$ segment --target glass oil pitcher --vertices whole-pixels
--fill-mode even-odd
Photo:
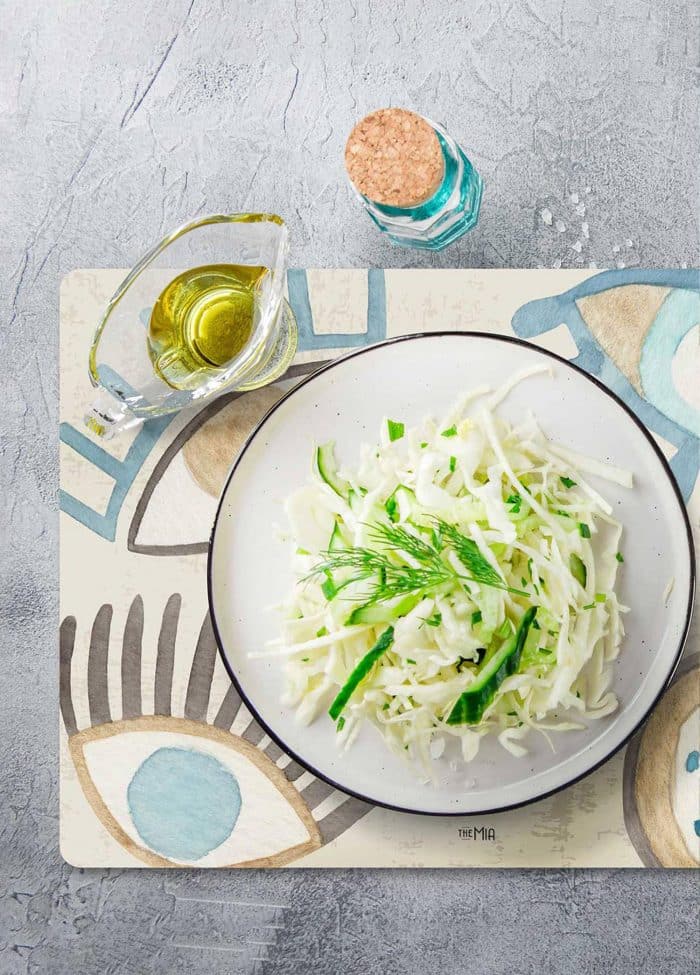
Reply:
[[[155,246],[132,270],[112,297],[96,330],[89,356],[90,382],[100,390],[84,421],[93,434],[105,439],[147,419],[175,412],[225,391],[248,390],[273,382],[285,372],[296,351],[297,335],[295,318],[283,295],[288,253],[288,230],[282,218],[272,214],[234,214],[203,217],[180,227]]]

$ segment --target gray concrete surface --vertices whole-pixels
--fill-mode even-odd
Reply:
[[[533,266],[692,265],[698,261],[698,55],[700,8],[693,0],[346,0],[123,0],[0,1],[0,222],[0,330],[4,368],[0,421],[0,657],[2,700],[0,711],[0,972],[75,975],[323,972],[332,975],[451,972],[490,975],[577,973],[689,973],[698,969],[697,878],[685,872],[339,872],[211,873],[79,871],[62,864],[57,844],[57,303],[59,278],[75,266],[128,266],[169,227],[199,212],[251,208],[279,211],[291,222],[294,264],[315,266]],[[358,115],[385,104],[407,105],[443,121],[469,151],[487,184],[480,228],[440,256],[390,248],[354,203],[341,173],[344,138]],[[576,212],[576,197],[588,189],[585,218]]]

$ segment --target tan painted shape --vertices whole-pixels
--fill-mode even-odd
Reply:
[[[97,790],[88,770],[84,752],[85,744],[128,732],[174,731],[211,740],[228,747],[250,760],[272,783],[293,808],[307,830],[310,839],[276,854],[251,860],[223,865],[225,867],[252,868],[282,867],[312,852],[322,846],[322,839],[317,824],[303,799],[281,770],[258,749],[243,739],[219,728],[186,719],[157,716],[145,716],[140,718],[117,721],[88,728],[71,737],[68,744],[81,786],[94,813],[113,838],[117,840],[127,851],[150,867],[167,867],[182,868],[184,864],[173,862],[137,844],[119,825]]]
[[[639,370],[639,363],[644,339],[670,289],[649,285],[625,285],[579,299],[576,304],[584,320],[610,358],[627,377],[640,395],[643,395]]]
[[[223,488],[226,476],[231,466],[251,432],[263,416],[283,396],[283,390],[270,386],[250,391],[233,400],[199,428],[183,447],[183,455],[186,466],[199,486],[213,497],[218,498]]]
[[[674,784],[675,758],[681,727],[700,702],[700,668],[694,668],[673,684],[654,711],[644,730],[637,759],[634,792],[639,820],[653,853],[662,865],[668,867],[694,867],[698,865],[687,849],[673,812],[672,792]]]

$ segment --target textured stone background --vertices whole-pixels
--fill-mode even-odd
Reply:
[[[281,212],[292,226],[294,264],[315,266],[535,266],[692,265],[698,261],[698,56],[700,9],[694,0],[375,0],[219,0],[54,0],[0,0],[0,215],[0,322],[5,370],[0,425],[0,656],[2,703],[0,714],[0,972],[84,975],[207,973],[432,973],[446,969],[488,975],[571,973],[690,973],[698,950],[697,878],[685,872],[345,872],[213,873],[76,871],[61,862],[57,849],[57,301],[60,276],[76,266],[128,266],[169,227],[200,212],[260,208]],[[366,110],[392,103],[415,108],[442,121],[465,146],[486,180],[481,224],[470,237],[438,256],[391,249],[354,203],[342,175],[342,148],[352,122]]]

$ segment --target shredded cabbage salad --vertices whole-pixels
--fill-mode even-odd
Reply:
[[[281,636],[253,656],[277,656],[286,662],[285,701],[305,724],[322,716],[337,732],[337,743],[348,748],[366,720],[378,728],[393,751],[420,763],[428,772],[451,738],[458,740],[464,762],[475,758],[484,735],[496,735],[502,746],[515,756],[526,755],[525,740],[533,730],[545,735],[585,727],[581,720],[603,718],[618,707],[610,687],[612,666],[625,631],[615,585],[621,562],[621,527],[608,503],[586,479],[591,474],[631,488],[631,474],[548,441],[532,414],[514,426],[498,415],[498,405],[516,383],[550,368],[539,367],[519,373],[495,392],[483,386],[469,391],[438,423],[431,419],[409,429],[398,417],[383,419],[378,443],[362,446],[357,467],[337,466],[333,443],[315,449],[312,477],[285,503],[293,538],[296,585],[282,608]]]

